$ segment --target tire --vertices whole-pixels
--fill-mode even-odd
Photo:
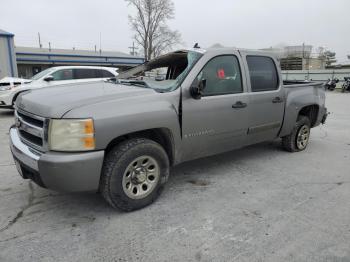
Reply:
[[[297,121],[293,129],[291,134],[282,138],[282,145],[285,150],[291,152],[297,152],[305,150],[308,144],[310,135],[311,124],[309,118],[305,116],[299,116]]]
[[[169,160],[165,151],[161,145],[151,140],[142,138],[135,138],[123,142],[116,146],[109,152],[105,158],[102,171],[100,186],[100,191],[105,200],[113,207],[126,211],[133,211],[144,207],[155,201],[160,194],[165,183],[167,182],[169,174]]]

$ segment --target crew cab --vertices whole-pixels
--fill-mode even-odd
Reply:
[[[37,74],[30,79],[26,80],[18,81],[13,85],[9,85],[1,87],[1,82],[0,85],[0,107],[7,108],[13,108],[17,97],[21,93],[29,90],[36,89],[46,87],[50,87],[62,85],[67,84],[72,84],[84,82],[99,81],[102,79],[115,78],[118,74],[116,68],[105,67],[83,66],[55,66],[47,69]]]
[[[267,52],[224,48],[204,50],[196,48],[166,54],[121,74],[113,81],[90,83],[80,83],[32,91],[17,98],[15,124],[10,130],[11,148],[15,162],[22,177],[33,180],[40,186],[59,191],[86,191],[101,192],[106,201],[114,207],[127,211],[138,209],[150,204],[156,199],[168,178],[170,167],[186,161],[221,153],[264,141],[281,138],[283,147],[290,152],[302,151],[307,147],[311,129],[326,121],[325,91],[321,84],[310,82],[283,82],[278,61]],[[165,72],[164,77],[158,77],[161,72]]]

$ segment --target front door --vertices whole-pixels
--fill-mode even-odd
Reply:
[[[202,58],[196,75],[194,79],[199,82],[205,80],[206,84],[202,98],[197,100],[192,98],[188,93],[184,93],[183,106],[183,143],[185,155],[183,157],[188,160],[211,155],[227,151],[242,146],[245,142],[248,126],[249,99],[245,89],[245,78],[241,75],[240,58],[236,52],[232,54],[221,54],[213,58]]]

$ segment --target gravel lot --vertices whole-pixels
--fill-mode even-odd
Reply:
[[[21,179],[14,166],[8,144],[8,129],[13,121],[13,112],[5,110],[0,110],[0,261],[189,261],[350,261],[350,94],[327,93],[327,107],[331,113],[326,125],[313,129],[310,144],[306,151],[292,154],[282,151],[279,141],[265,143],[213,157],[186,163],[172,170],[170,181],[158,201],[146,208],[132,213],[124,213],[111,209],[98,194],[64,194],[42,189],[29,181]]]

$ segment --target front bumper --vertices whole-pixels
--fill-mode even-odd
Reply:
[[[13,126],[10,130],[10,145],[13,156],[20,173],[24,179],[31,179],[40,186],[59,191],[67,192],[98,191],[100,178],[104,156],[104,151],[99,151],[79,153],[68,153],[48,152],[44,153],[38,152],[29,147],[21,141],[16,128]]]

